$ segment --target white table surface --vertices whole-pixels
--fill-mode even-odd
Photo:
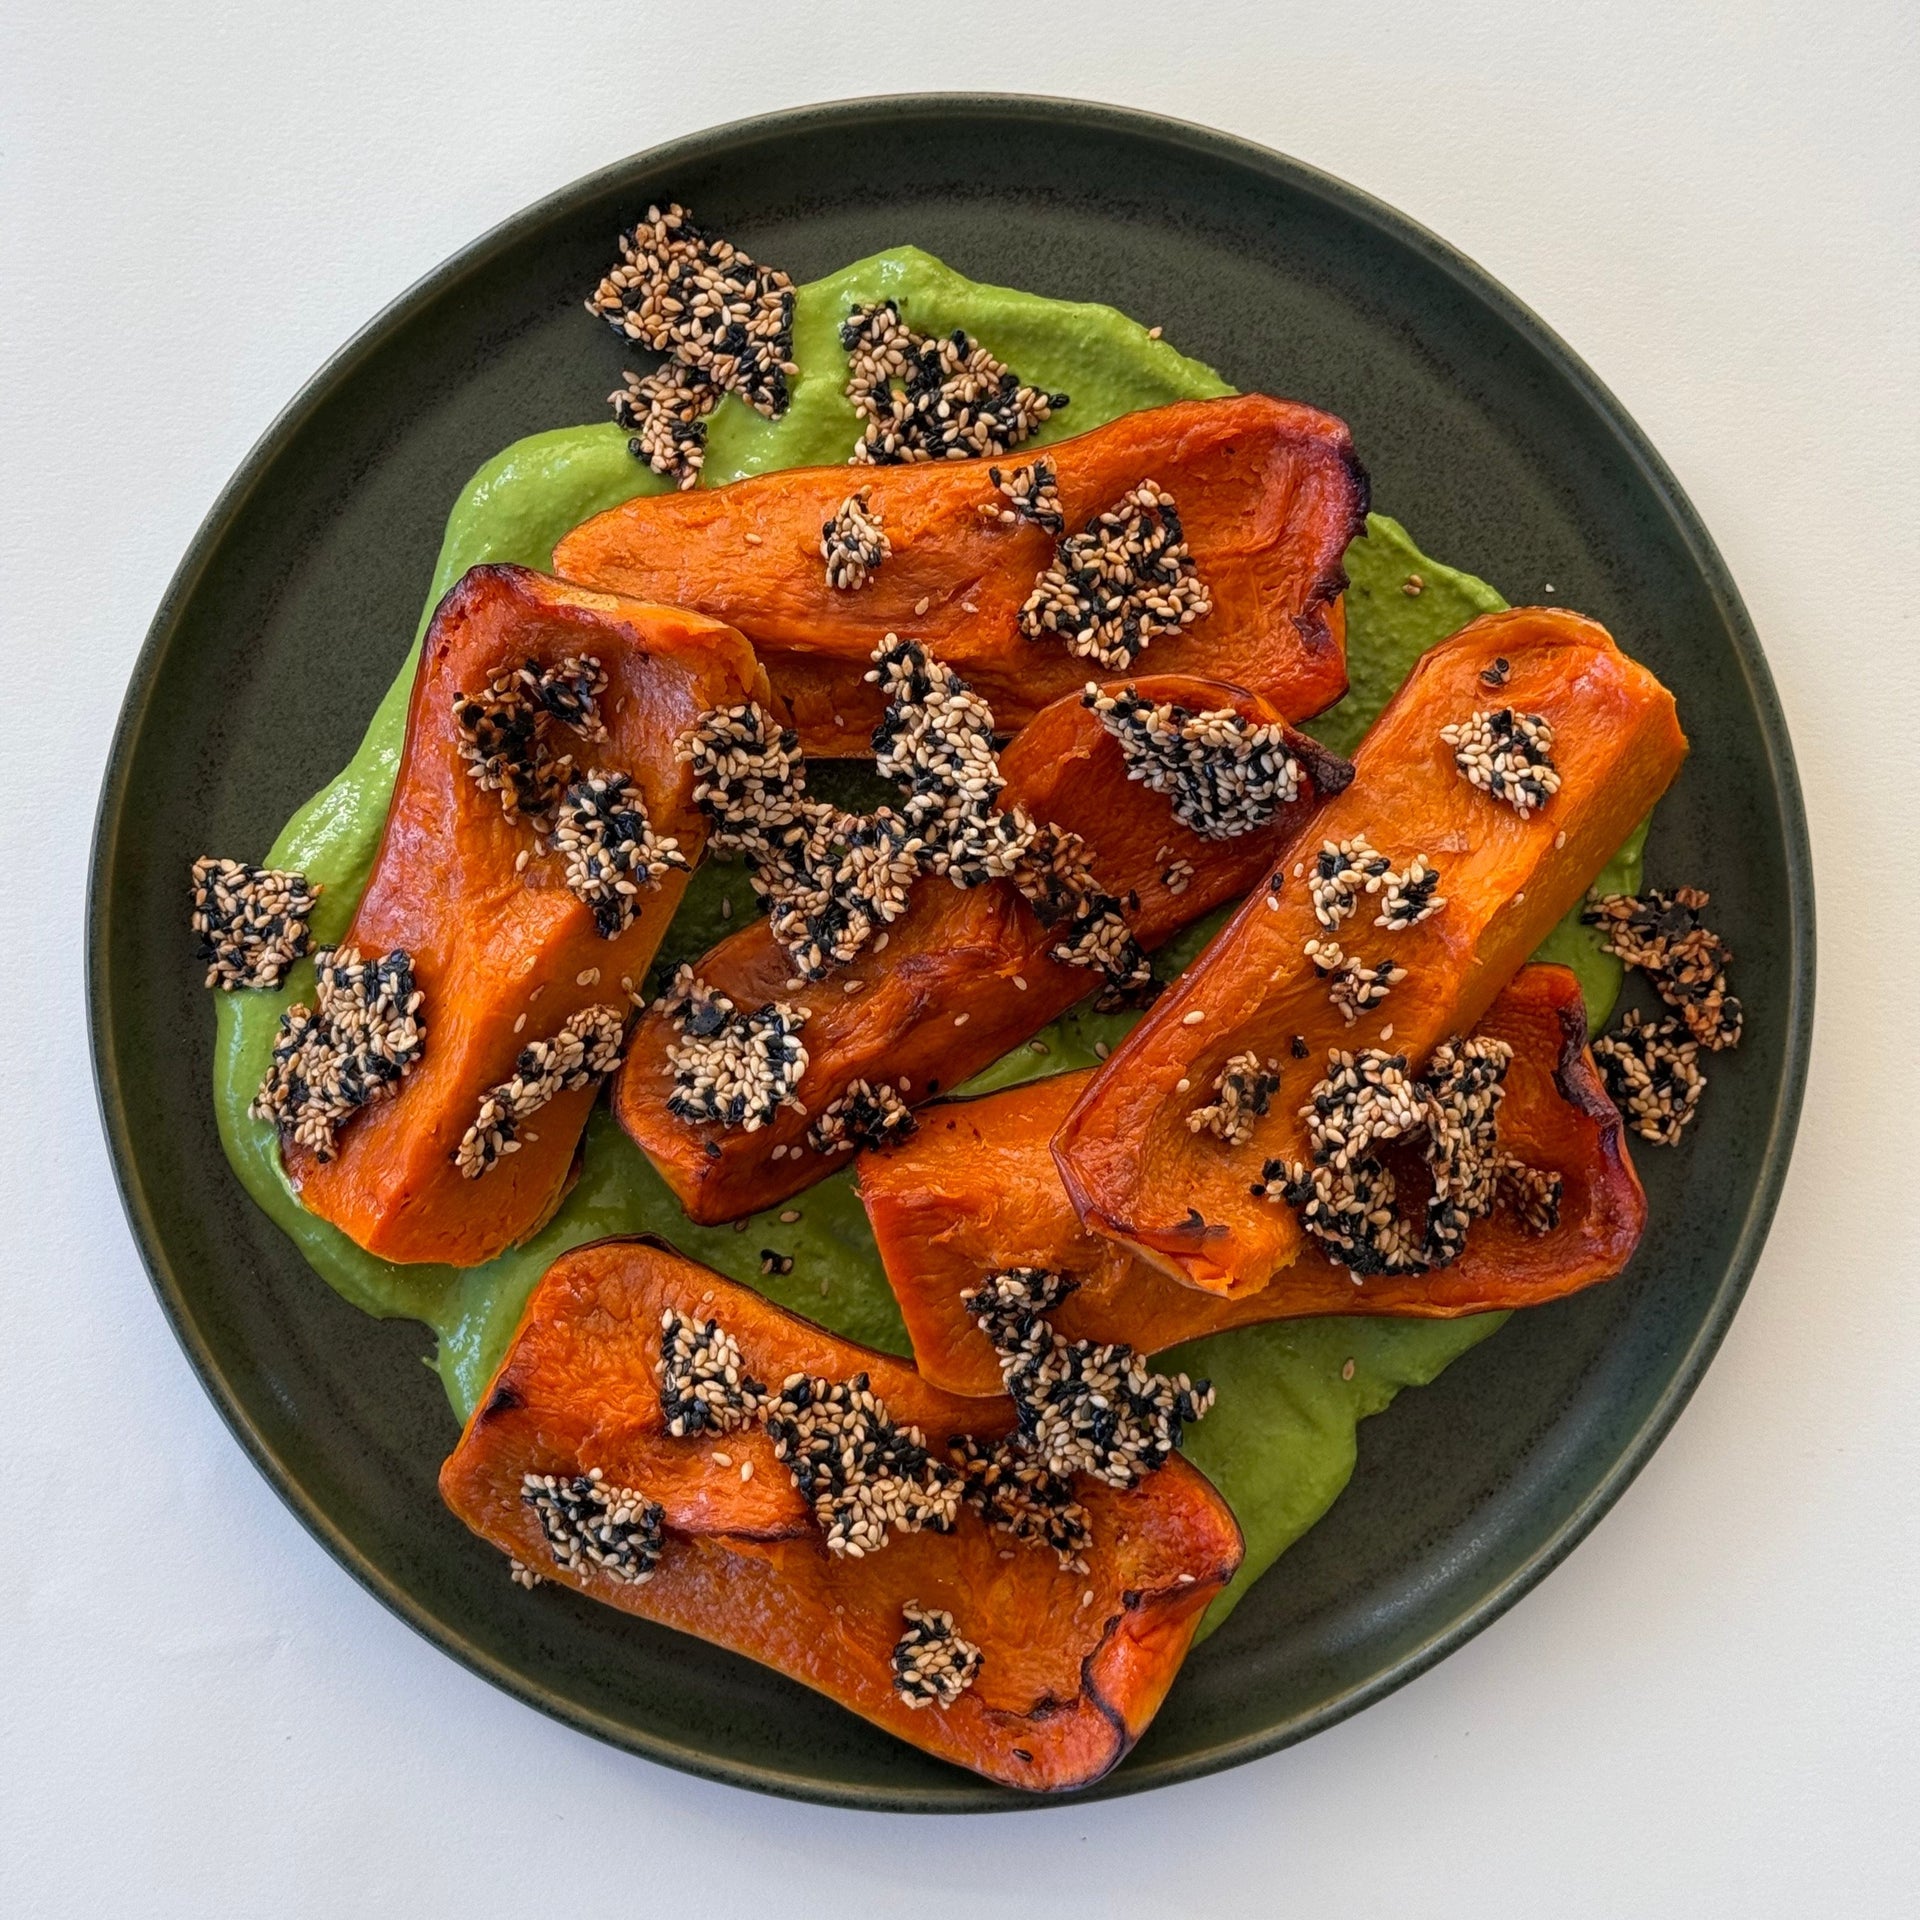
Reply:
[[[627,1912],[973,1915],[977,1913],[1884,1916],[1920,1905],[1920,1552],[1920,1268],[1914,1127],[1916,619],[1920,585],[1920,72],[1910,0],[1384,6],[1050,4],[889,10],[366,0],[281,6],[43,3],[0,13],[0,611],[17,703],[6,771],[0,1161],[10,1232],[0,1418],[10,1504],[0,1556],[0,1913],[37,1916]],[[578,1737],[490,1689],[381,1610],[302,1531],[230,1441],[167,1332],[115,1202],[88,1081],[82,998],[83,876],[97,776],[127,671],[174,563],[232,467],[311,370],[385,301],[490,223],[599,164],[702,125],[819,98],[941,85],[1081,94],[1214,123],[1342,174],[1446,235],[1531,303],[1599,372],[1663,450],[1721,545],[1764,640],[1796,739],[1819,868],[1823,934],[1817,1051],[1798,1151],[1767,1254],[1723,1352],[1669,1442],[1595,1536],[1513,1613],[1420,1682],[1303,1748],[1145,1799],[989,1820],[907,1820],[802,1808],[683,1778]]]

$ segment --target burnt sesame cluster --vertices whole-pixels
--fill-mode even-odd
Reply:
[[[852,493],[823,525],[820,547],[829,586],[838,591],[854,592],[865,586],[891,552],[891,544],[883,526],[881,512],[872,505],[867,491]]]
[[[810,1016],[807,1010],[775,1001],[743,1015],[726,996],[710,988],[684,963],[654,1009],[674,1023],[681,1037],[666,1052],[674,1083],[667,1100],[668,1111],[694,1124],[715,1123],[751,1133],[770,1123],[783,1105],[804,1112],[796,1093],[810,1058],[799,1034]]]
[[[916,1601],[908,1601],[901,1610],[907,1624],[891,1656],[895,1686],[909,1708],[922,1709],[936,1704],[944,1711],[973,1683],[981,1664],[981,1650],[958,1635],[952,1615],[943,1610],[924,1608]]]
[[[668,1307],[661,1317],[661,1356],[655,1371],[667,1434],[679,1439],[705,1432],[727,1433],[753,1426],[764,1418],[768,1401],[767,1389],[746,1372],[737,1340],[714,1319],[692,1320]]]
[[[581,1576],[596,1572],[622,1585],[642,1585],[654,1574],[664,1545],[663,1508],[632,1489],[606,1483],[600,1468],[578,1476],[524,1474],[521,1499],[533,1509],[555,1561],[564,1570]],[[520,1584],[535,1584],[516,1563],[514,1577]]]
[[[1112,509],[1092,517],[1084,531],[1058,540],[1053,563],[1043,571],[1019,616],[1020,629],[1031,641],[1059,637],[1075,657],[1090,659],[1113,671],[1127,671],[1154,637],[1179,631],[1211,612],[1211,598],[1192,560],[1172,495],[1148,478],[1127,493]]]
[[[458,693],[452,702],[460,755],[470,776],[483,791],[498,792],[506,818],[545,824],[573,780],[573,756],[553,752],[552,731],[557,723],[589,742],[606,738],[597,703],[608,682],[598,660],[588,656],[569,656],[549,667],[530,659],[494,677],[478,694]]]
[[[611,1073],[619,1062],[625,1031],[624,1016],[619,1008],[597,1004],[571,1015],[551,1039],[531,1042],[519,1054],[512,1077],[482,1094],[475,1117],[451,1156],[464,1177],[474,1179],[486,1174],[505,1156],[519,1150],[518,1126],[562,1092],[577,1090]]]
[[[350,947],[322,948],[315,953],[316,1004],[295,1003],[282,1015],[269,1069],[249,1112],[274,1123],[284,1140],[306,1147],[323,1163],[333,1157],[337,1129],[373,1099],[393,1088],[419,1061],[424,1047],[423,996],[414,983],[411,956],[400,948],[369,960]]]
[[[849,359],[846,393],[865,425],[850,458],[852,464],[889,465],[1004,454],[1030,437],[1052,414],[1068,406],[1068,395],[1032,388],[962,331],[934,337],[917,334],[903,322],[896,302],[853,308],[839,333]]]
[[[1304,1162],[1267,1161],[1253,1193],[1294,1206],[1305,1229],[1358,1280],[1380,1273],[1423,1273],[1448,1266],[1463,1252],[1470,1223],[1489,1214],[1503,1191],[1524,1201],[1521,1217],[1530,1225],[1558,1211],[1558,1177],[1523,1168],[1499,1151],[1495,1127],[1512,1050],[1505,1042],[1474,1038],[1437,1047],[1424,1075],[1411,1076],[1405,1056],[1372,1050],[1330,1052],[1327,1072],[1299,1114],[1308,1122],[1311,1158]],[[1425,1162],[1430,1189],[1422,1219],[1414,1223],[1400,1210],[1397,1178],[1378,1149],[1402,1142]]]
[[[600,935],[614,939],[630,926],[638,910],[640,892],[657,890],[668,870],[688,871],[689,863],[674,837],[659,835],[652,829],[639,788],[624,774],[596,768],[569,786],[554,812],[552,847],[562,857],[567,887],[592,910]]]
[[[889,1147],[907,1138],[916,1130],[917,1120],[904,1098],[887,1082],[874,1083],[862,1078],[853,1080],[820,1114],[808,1129],[807,1142],[820,1154]]]
[[[1279,809],[1297,799],[1305,780],[1301,766],[1288,749],[1286,728],[1278,723],[1252,723],[1231,708],[1194,711],[1172,702],[1151,703],[1141,699],[1131,685],[1111,694],[1089,683],[1082,702],[1120,743],[1130,778],[1170,798],[1175,819],[1206,840],[1233,838],[1269,823]]]
[[[310,917],[321,889],[296,872],[259,868],[231,860],[206,855],[193,862],[191,929],[199,937],[196,958],[208,962],[205,985],[226,990],[280,986],[289,968],[308,951]]]
[[[1510,707],[1475,711],[1467,721],[1441,727],[1440,737],[1453,751],[1456,766],[1471,785],[1509,804],[1523,818],[1542,806],[1560,789],[1561,777],[1552,760],[1553,728],[1541,714],[1526,714]]]
[[[1189,1131],[1209,1133],[1231,1146],[1242,1146],[1251,1138],[1256,1120],[1267,1115],[1273,1094],[1279,1089],[1281,1077],[1277,1062],[1262,1063],[1257,1053],[1246,1051],[1231,1056],[1215,1079],[1213,1101],[1195,1109],[1188,1117]]]
[[[1063,1339],[1043,1317],[1073,1289],[1064,1275],[1034,1268],[1015,1268],[989,1275],[981,1288],[963,1296],[963,1306],[996,1348],[1003,1381],[1016,1409],[1022,1443],[1043,1471],[1064,1478],[1080,1473],[1124,1489],[1165,1464],[1179,1446],[1185,1424],[1202,1418],[1214,1403],[1211,1385],[1153,1373],[1129,1346]]]
[[[1728,991],[1727,971],[1734,956],[1724,940],[1701,923],[1700,912],[1711,902],[1708,893],[1684,886],[1669,892],[1654,889],[1642,896],[1610,895],[1591,899],[1581,918],[1601,930],[1604,947],[1628,966],[1645,973],[1662,1000],[1677,1011],[1691,1038],[1708,1051],[1721,1051],[1738,1044],[1744,1023],[1741,1002]]]
[[[804,1498],[810,1501],[830,1553],[856,1559],[886,1546],[893,1530],[950,1532],[960,1500],[960,1482],[931,1457],[918,1428],[895,1426],[864,1372],[843,1383],[799,1373],[790,1376],[768,1404],[764,1422],[776,1454]]]
[[[706,421],[724,393],[733,392],[760,414],[776,418],[789,404],[788,379],[798,371],[792,359],[794,291],[788,275],[758,264],[731,243],[705,234],[679,205],[650,206],[644,219],[619,237],[620,259],[587,300],[587,308],[624,337],[669,357],[667,365],[645,379],[627,374],[625,388],[611,397],[617,421],[634,433],[629,450],[685,489],[695,484],[704,458]]]
[[[1058,492],[1056,469],[1051,461],[1037,457],[1032,463],[1004,470],[997,466],[989,467],[989,480],[1006,504],[985,510],[992,519],[1002,525],[1032,524],[1057,535],[1064,531],[1065,521]]]

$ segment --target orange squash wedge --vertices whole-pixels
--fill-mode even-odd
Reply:
[[[956,1086],[1098,988],[1099,974],[1048,957],[1054,941],[1010,880],[995,880],[963,892],[942,877],[924,877],[881,951],[867,950],[820,981],[795,981],[790,961],[762,918],[733,934],[695,964],[697,975],[743,1010],[779,1001],[806,1011],[807,1070],[795,1090],[804,1112],[785,1107],[755,1131],[685,1120],[669,1110],[677,1025],[653,1010],[637,1025],[614,1090],[615,1115],[660,1171],[692,1220],[715,1224],[773,1205],[845,1163],[808,1145],[811,1122],[856,1081],[907,1083],[902,1097],[914,1106]],[[1174,819],[1171,799],[1129,778],[1123,748],[1076,696],[1050,705],[1000,756],[1004,805],[1083,836],[1099,884],[1117,897],[1138,896],[1127,920],[1147,950],[1262,879],[1296,823],[1349,776],[1347,764],[1300,735],[1288,738],[1305,775],[1300,796],[1262,826],[1230,839],[1204,839]],[[1132,682],[1142,699],[1202,710],[1229,707],[1258,723],[1279,719],[1268,701],[1238,689],[1183,676],[1154,675]]]
[[[601,767],[627,775],[641,793],[652,830],[675,839],[687,865],[698,861],[706,831],[674,743],[703,711],[749,698],[765,686],[750,649],[736,632],[707,617],[565,585],[515,566],[483,566],[470,571],[439,606],[423,646],[395,793],[374,869],[343,944],[370,956],[401,948],[410,954],[427,1036],[421,1060],[392,1094],[375,1100],[341,1127],[331,1159],[289,1142],[285,1167],[304,1204],[374,1254],[399,1262],[481,1263],[542,1225],[562,1196],[596,1086],[590,1082],[558,1093],[520,1126],[517,1147],[476,1178],[465,1175],[454,1158],[488,1091],[511,1080],[524,1047],[559,1034],[570,1017],[603,1006],[623,1020],[630,1009],[624,981],[639,983],[685,888],[685,871],[673,870],[638,895],[633,921],[609,939],[567,883],[563,860],[470,775],[453,709],[456,700],[529,663],[548,668],[571,656],[597,659],[608,683],[597,701],[607,737],[589,741],[558,730],[555,745],[573,756],[578,772]]]
[[[1266,1162],[1308,1158],[1297,1070],[1244,1144],[1233,1146],[1188,1125],[1232,1059],[1250,1052],[1262,1062],[1304,1059],[1317,1080],[1331,1050],[1381,1049],[1405,1056],[1416,1072],[1441,1041],[1467,1033],[1675,776],[1686,749],[1670,694],[1596,623],[1562,610],[1522,608],[1483,617],[1426,654],[1359,746],[1353,778],[1282,851],[1271,877],[1094,1076],[1054,1139],[1055,1160],[1082,1222],[1195,1288],[1230,1298],[1259,1291],[1301,1254],[1303,1232],[1291,1207],[1256,1194]],[[1318,919],[1310,888],[1319,849],[1358,837],[1404,875],[1417,855],[1438,869],[1439,910],[1397,931],[1377,924],[1387,893],[1360,893],[1353,914],[1330,928]],[[1558,789],[1525,812],[1467,777],[1441,730],[1501,712],[1546,719]],[[1385,998],[1348,1023],[1305,948],[1330,939],[1371,965],[1392,962],[1406,971]]]
[[[910,634],[969,681],[1011,733],[1051,702],[1107,672],[1054,637],[1027,638],[1018,615],[1054,554],[1055,533],[1028,520],[1002,521],[1006,501],[989,476],[1044,458],[1055,470],[1065,529],[1075,533],[1147,479],[1171,495],[1211,611],[1183,630],[1154,637],[1130,671],[1201,674],[1260,693],[1288,720],[1320,712],[1345,690],[1342,553],[1364,526],[1368,490],[1344,423],[1309,408],[1253,394],[1144,410],[1050,447],[988,460],[788,470],[713,489],[641,497],[589,520],[558,544],[554,565],[561,576],[644,598],[697,608],[740,629],[768,667],[779,713],[811,756],[864,756],[883,703],[864,678],[874,650],[890,632]],[[821,552],[822,526],[857,492],[877,511],[891,551],[865,586],[847,592],[829,586]]]
[[[1149,1355],[1215,1332],[1279,1318],[1355,1314],[1443,1318],[1540,1304],[1616,1276],[1630,1258],[1645,1224],[1645,1198],[1628,1154],[1621,1118],[1608,1099],[1586,1042],[1586,1011],[1577,980],[1565,967],[1526,966],[1493,1003],[1475,1032],[1513,1046],[1497,1128],[1501,1150],[1562,1180],[1558,1224],[1545,1234],[1530,1232],[1505,1208],[1474,1224],[1458,1262],[1427,1274],[1378,1275],[1356,1288],[1348,1273],[1311,1244],[1264,1289],[1231,1300],[1184,1286],[1114,1242],[1083,1229],[1054,1166],[1049,1142],[1092,1076],[1086,1070],[927,1110],[918,1135],[893,1150],[868,1152],[859,1161],[859,1189],[924,1377],[952,1393],[998,1395],[1002,1389],[996,1353],[960,1303],[993,1272],[1030,1265],[1070,1275],[1077,1287],[1048,1317],[1063,1337],[1125,1343]],[[1312,1083],[1309,1068],[1295,1064],[1278,1098],[1291,1099]]]
[[[860,1558],[836,1556],[761,1425],[675,1438],[667,1431],[658,1378],[664,1314],[718,1326],[737,1342],[743,1372],[776,1387],[796,1372],[841,1382],[863,1373],[895,1424],[917,1426],[936,1458],[962,1433],[992,1441],[1012,1426],[1011,1403],[943,1395],[903,1362],[838,1339],[656,1243],[620,1240],[580,1249],[558,1260],[534,1290],[508,1352],[439,1478],[445,1502],[469,1527],[533,1572],[640,1617],[687,1632],[771,1666],[916,1746],[1007,1785],[1042,1791],[1084,1786],[1104,1775],[1133,1745],[1162,1702],[1207,1604],[1236,1570],[1243,1548],[1231,1513],[1202,1475],[1178,1458],[1123,1491],[1082,1477],[1074,1482],[1091,1530],[1083,1571],[1068,1568],[1044,1545],[1015,1546],[966,1505],[949,1532],[901,1532]],[[527,1475],[567,1482],[594,1472],[658,1510],[657,1558],[647,1579],[623,1578],[576,1554],[564,1565],[527,1494]],[[895,1681],[894,1656],[908,1606],[943,1611],[980,1655],[976,1676],[948,1705],[911,1706]]]

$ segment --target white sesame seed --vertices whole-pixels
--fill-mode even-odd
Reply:
[[[1193,1026],[1202,1023],[1206,1017],[1204,1009],[1194,1009],[1183,1015],[1181,1024],[1185,1026]]]

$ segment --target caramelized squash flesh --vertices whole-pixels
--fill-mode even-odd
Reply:
[[[563,1256],[536,1287],[507,1355],[439,1478],[445,1502],[470,1528],[533,1571],[627,1612],[682,1630],[767,1664],[914,1745],[1008,1785],[1043,1791],[1086,1786],[1128,1752],[1163,1700],[1205,1607],[1238,1567],[1242,1545],[1232,1516],[1205,1478],[1177,1457],[1124,1492],[1084,1478],[1074,1483],[1091,1531],[1084,1572],[1064,1567],[1045,1545],[1015,1545],[965,1506],[951,1532],[901,1532],[860,1558],[835,1556],[762,1427],[676,1438],[667,1433],[658,1384],[663,1314],[716,1323],[738,1342],[744,1372],[775,1387],[796,1372],[838,1382],[864,1373],[895,1424],[917,1426],[937,1457],[962,1433],[991,1441],[1011,1428],[1011,1403],[945,1395],[900,1361],[842,1341],[654,1242],[604,1242]],[[583,1560],[562,1566],[526,1493],[526,1475],[569,1479],[595,1472],[662,1510],[658,1564],[644,1582],[622,1580]],[[913,1707],[895,1684],[893,1660],[908,1605],[943,1611],[981,1655],[975,1679],[949,1705]]]
[[[520,1126],[517,1149],[473,1179],[454,1160],[487,1091],[511,1080],[524,1047],[557,1036],[571,1017],[602,1006],[624,1020],[631,1006],[623,982],[639,983],[685,888],[685,871],[671,870],[639,895],[631,924],[604,938],[592,909],[568,887],[563,857],[470,776],[454,711],[456,699],[528,664],[551,669],[570,657],[596,659],[607,683],[597,702],[606,737],[594,741],[557,731],[553,749],[571,754],[580,774],[599,767],[626,775],[641,794],[652,831],[675,839],[688,865],[698,861],[706,832],[674,743],[704,710],[749,698],[764,684],[750,649],[736,632],[704,616],[572,587],[514,566],[483,566],[470,571],[443,600],[425,637],[393,801],[373,871],[343,943],[368,956],[403,948],[411,957],[426,1033],[422,1058],[391,1095],[377,1099],[341,1127],[330,1160],[289,1143],[285,1166],[305,1205],[373,1253],[393,1261],[475,1265],[528,1237],[559,1204],[595,1089],[593,1082],[558,1093]]]
[[[1416,1072],[1440,1042],[1467,1033],[1675,776],[1686,749],[1670,694],[1595,623],[1559,609],[1519,609],[1482,617],[1425,655],[1356,751],[1354,779],[1281,849],[1271,877],[1092,1078],[1054,1140],[1055,1159],[1082,1222],[1191,1286],[1228,1298],[1258,1291],[1301,1255],[1303,1232],[1292,1209],[1256,1194],[1268,1162],[1305,1163],[1311,1148],[1297,1099],[1278,1100],[1238,1146],[1190,1128],[1193,1110],[1210,1099],[1230,1061],[1250,1053],[1261,1063],[1306,1058],[1321,1074],[1332,1050],[1377,1049],[1404,1056]],[[1545,718],[1559,789],[1525,813],[1466,777],[1441,729],[1502,712]],[[1396,930],[1378,925],[1386,893],[1359,893],[1352,913],[1330,928],[1317,915],[1309,884],[1322,846],[1362,840],[1402,876],[1417,855],[1438,871],[1439,910]],[[1349,1024],[1306,947],[1329,939],[1368,965],[1390,961],[1406,971],[1385,997]]]
[[[615,1091],[615,1113],[697,1223],[722,1222],[776,1203],[845,1163],[808,1145],[811,1123],[856,1080],[890,1083],[911,1106],[952,1089],[1099,987],[1099,974],[1049,957],[1054,941],[1011,881],[998,880],[964,891],[941,877],[924,877],[886,942],[818,981],[799,981],[764,918],[733,934],[696,963],[695,973],[745,1011],[777,1001],[804,1011],[808,1066],[795,1092],[805,1112],[788,1107],[757,1130],[688,1121],[670,1110],[679,1027],[668,1014],[651,1010],[636,1028]],[[1261,879],[1295,824],[1348,775],[1347,765],[1298,734],[1289,739],[1305,774],[1299,796],[1262,826],[1230,839],[1205,839],[1174,819],[1172,800],[1131,779],[1121,745],[1075,695],[1049,706],[1000,756],[1004,804],[1083,837],[1099,884],[1114,896],[1136,900],[1126,916],[1147,951]],[[1201,711],[1229,707],[1256,723],[1280,718],[1266,701],[1242,690],[1184,676],[1154,675],[1133,682],[1141,698]]]
[[[1497,1125],[1500,1149],[1561,1179],[1557,1225],[1534,1233],[1506,1208],[1473,1225],[1459,1261],[1431,1273],[1376,1276],[1356,1288],[1349,1274],[1312,1244],[1264,1290],[1230,1299],[1189,1288],[1080,1223],[1054,1165],[1049,1143],[1092,1077],[1090,1071],[1059,1075],[924,1113],[920,1134],[895,1149],[862,1155],[858,1187],[925,1378],[952,1393],[998,1395],[1002,1385],[996,1355],[960,1302],[992,1272],[1031,1265],[1070,1275],[1076,1288],[1049,1317],[1060,1334],[1157,1352],[1212,1333],[1278,1318],[1355,1314],[1442,1318],[1542,1304],[1619,1274],[1645,1228],[1645,1198],[1627,1151],[1623,1128],[1586,1046],[1586,1011],[1576,978],[1561,966],[1525,967],[1495,1000],[1475,1032],[1514,1048]],[[1290,1062],[1274,1104],[1298,1103],[1310,1090],[1315,1069]]]
[[[910,634],[969,681],[1009,732],[1105,669],[1052,635],[1030,640],[1019,627],[1021,609],[1054,556],[1055,532],[1028,519],[1001,519],[1008,503],[990,476],[1042,458],[1055,470],[1064,528],[1075,533],[1148,479],[1170,495],[1212,611],[1182,630],[1153,637],[1134,670],[1201,674],[1255,690],[1290,720],[1327,707],[1345,690],[1342,553],[1364,526],[1367,491],[1344,423],[1306,407],[1246,394],[1141,411],[1046,448],[989,460],[787,470],[713,489],[640,497],[584,523],[556,548],[555,569],[567,579],[701,610],[746,633],[768,669],[781,716],[815,757],[863,756],[883,705],[864,677],[874,649],[891,633]],[[891,551],[865,586],[845,592],[827,584],[821,529],[855,492],[878,514]]]

